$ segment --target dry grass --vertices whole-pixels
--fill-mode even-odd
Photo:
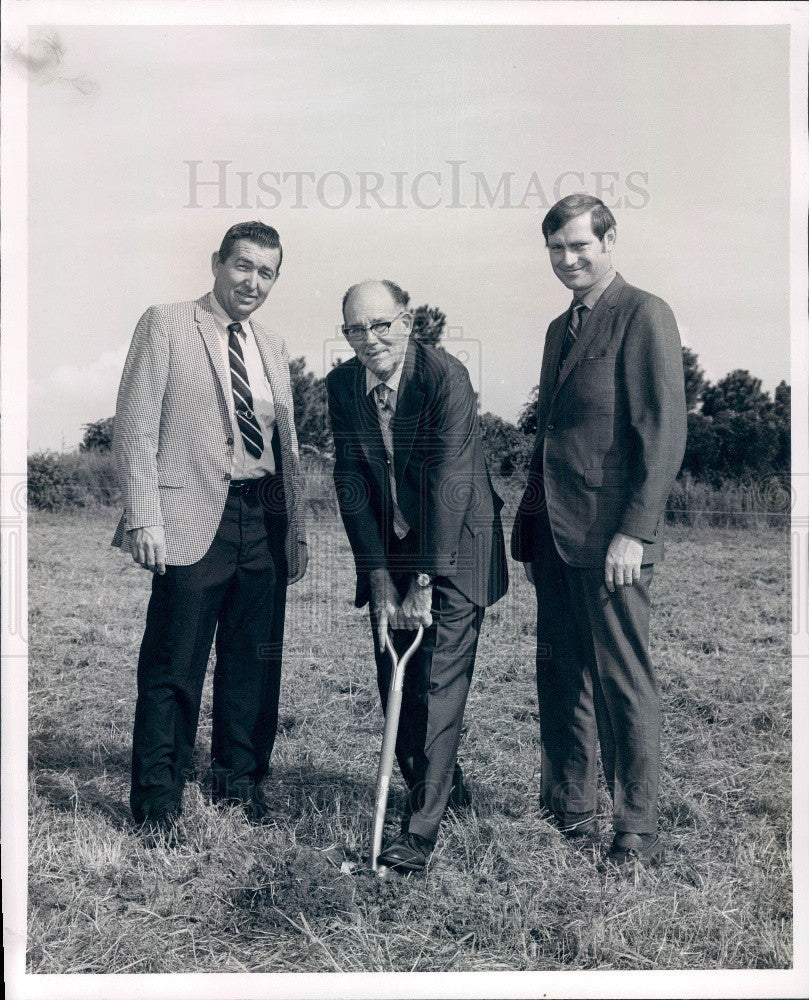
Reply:
[[[673,529],[666,562],[657,576],[653,644],[664,697],[662,824],[671,848],[663,865],[624,883],[603,880],[592,863],[537,818],[539,742],[533,667],[533,595],[516,571],[510,593],[486,617],[461,754],[476,799],[473,811],[448,816],[426,877],[377,879],[365,869],[381,721],[367,622],[351,605],[351,562],[341,529],[325,517],[312,529],[312,570],[292,593],[282,696],[282,725],[266,790],[275,805],[276,827],[251,829],[237,813],[219,813],[209,804],[207,684],[193,779],[187,789],[183,824],[188,843],[177,850],[146,850],[132,832],[126,802],[136,659],[148,595],[147,576],[108,546],[116,514],[102,510],[33,515],[30,524],[30,794],[29,971],[39,973],[366,971],[785,968],[791,964],[789,562],[784,533]],[[391,830],[403,795],[397,782],[391,801]]]

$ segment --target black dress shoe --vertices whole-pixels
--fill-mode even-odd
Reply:
[[[275,819],[273,818],[270,804],[260,790],[256,789],[251,797],[244,804],[244,810],[246,818],[249,824],[259,826],[271,826],[275,825]]]
[[[178,829],[179,811],[168,809],[149,814],[139,828],[139,833],[144,844],[148,848],[164,847],[172,850],[183,843],[183,839]]]
[[[238,808],[242,809],[247,822],[252,825],[263,826],[275,825],[275,819],[271,816],[272,810],[271,805],[266,799],[263,793],[259,788],[255,788],[250,797],[224,797],[215,799],[213,804],[220,810]]]
[[[427,863],[434,847],[433,842],[417,834],[407,832],[403,832],[382,851],[377,860],[379,864],[401,872],[419,872],[423,870]]]
[[[613,871],[624,874],[634,870],[637,865],[645,865],[654,864],[661,857],[663,850],[663,841],[657,833],[636,834],[617,831],[603,865],[603,871]]]

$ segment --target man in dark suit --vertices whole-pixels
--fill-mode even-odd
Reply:
[[[138,694],[133,735],[131,809],[149,844],[176,840],[184,783],[191,763],[205,672],[215,630],[217,663],[214,677],[212,759],[214,801],[244,805],[249,820],[260,823],[269,810],[260,793],[276,733],[287,584],[300,579],[306,569],[306,538],[286,345],[249,317],[264,303],[278,276],[283,251],[276,230],[257,221],[232,226],[212,258],[213,290],[197,300],[150,307],[137,325],[120,384],[115,421],[114,450],[125,510],[113,542],[154,574],[138,668]]]
[[[538,611],[536,667],[542,742],[541,799],[551,819],[567,836],[589,842],[600,833],[596,814],[598,741],[607,784],[613,799],[614,837],[606,861],[617,869],[656,858],[662,847],[657,828],[660,723],[659,692],[648,649],[650,593],[654,564],[663,557],[662,531],[665,504],[684,455],[686,424],[682,355],[676,320],[664,301],[625,282],[610,263],[616,236],[616,220],[600,199],[574,194],[555,204],[542,223],[553,272],[574,295],[570,308],[551,323],[546,338],[539,386],[536,443],[530,466],[528,484],[515,519],[511,550],[536,588]]]
[[[413,318],[406,295],[394,282],[367,281],[350,288],[343,299],[344,333],[357,356],[332,370],[327,377],[329,409],[335,445],[335,482],[342,516],[355,559],[357,575],[355,606],[370,604],[379,691],[385,709],[392,668],[384,646],[388,628],[399,653],[409,645],[419,624],[426,626],[424,640],[406,670],[396,756],[411,794],[401,833],[380,855],[379,863],[404,871],[422,871],[431,853],[449,797],[461,805],[470,800],[456,761],[462,722],[485,607],[497,601],[507,590],[507,568],[499,512],[503,504],[491,485],[482,450],[475,397],[465,367],[451,355],[411,339]]]

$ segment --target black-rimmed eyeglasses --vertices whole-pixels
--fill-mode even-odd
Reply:
[[[345,337],[349,340],[358,340],[364,338],[369,332],[376,337],[382,337],[387,333],[392,324],[407,311],[402,309],[395,317],[388,321],[379,321],[374,323],[368,327],[360,326],[342,327],[342,331]]]

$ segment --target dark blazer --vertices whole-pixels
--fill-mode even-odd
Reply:
[[[558,361],[571,310],[551,322],[546,338],[539,388],[536,444],[530,464],[528,483],[515,519],[510,548],[515,559],[526,562],[538,557],[551,538],[563,560],[574,567],[601,568],[612,536],[619,531],[644,541],[644,564],[663,558],[661,528],[665,505],[683,457],[686,437],[686,413],[681,345],[674,315],[665,301],[628,284],[617,274],[589,315],[557,378]]]
[[[329,411],[335,446],[335,483],[342,517],[354,555],[357,570],[356,605],[363,606],[370,598],[369,571],[376,568],[409,569],[446,577],[470,600],[480,606],[490,606],[504,594],[509,583],[500,513],[502,501],[492,487],[482,449],[475,396],[465,366],[448,353],[412,340],[408,343],[393,423],[394,465],[398,504],[411,529],[400,547],[408,554],[391,559],[392,507],[386,456],[374,400],[366,391],[366,370],[356,357],[332,370],[327,377]]]

